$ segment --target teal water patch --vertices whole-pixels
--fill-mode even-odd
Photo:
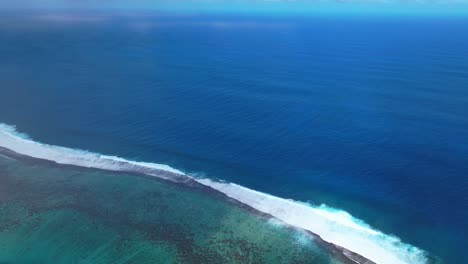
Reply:
[[[0,263],[207,263],[342,263],[312,239],[275,221],[269,221],[246,210],[227,200],[198,189],[133,175],[67,167],[51,167],[47,165],[15,160],[0,156]]]

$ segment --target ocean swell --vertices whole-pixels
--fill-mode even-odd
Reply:
[[[216,190],[237,201],[276,218],[289,225],[309,231],[319,236],[325,241],[339,246],[356,253],[376,263],[389,264],[395,264],[408,263],[412,264],[427,263],[425,252],[413,246],[403,243],[397,237],[385,234],[377,230],[373,229],[362,221],[353,217],[347,212],[325,206],[315,206],[301,202],[277,197],[246,188],[237,184],[214,181],[207,178],[194,178],[169,166],[160,164],[132,161],[114,156],[103,155],[86,151],[44,144],[34,141],[26,135],[16,131],[14,126],[0,124],[0,146],[22,155],[54,162],[59,164],[126,172],[136,172],[176,182],[194,181]]]

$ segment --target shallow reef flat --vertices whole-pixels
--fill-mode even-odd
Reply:
[[[309,235],[286,226],[275,220],[255,214],[233,202],[200,189],[141,176],[66,166],[53,166],[33,161],[21,160],[1,155],[0,160],[0,263],[210,263],[343,263]]]

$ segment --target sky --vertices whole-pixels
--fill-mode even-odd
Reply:
[[[379,14],[383,13],[392,14],[429,14],[427,15],[440,14],[456,15],[465,14],[468,16],[468,0],[0,0],[0,9],[125,9],[135,9],[180,12],[234,13],[253,13],[276,14],[325,14],[332,13],[339,14],[343,13],[366,14]]]

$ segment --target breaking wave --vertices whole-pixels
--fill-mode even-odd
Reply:
[[[417,264],[427,262],[426,253],[418,248],[404,243],[397,237],[385,234],[372,228],[361,220],[355,218],[348,213],[344,211],[328,207],[324,205],[314,206],[310,204],[278,197],[257,191],[232,183],[220,182],[205,178],[192,177],[178,170],[166,165],[151,163],[132,161],[114,156],[103,155],[87,151],[80,150],[44,144],[33,140],[26,135],[17,131],[14,126],[0,124],[0,146],[20,154],[31,157],[51,161],[60,164],[116,171],[142,173],[167,180],[179,182],[188,181],[196,181],[201,184],[212,188],[228,196],[261,212],[268,214],[289,225],[309,231],[319,236],[324,240],[354,252],[376,263],[389,264],[400,264],[404,263]]]

